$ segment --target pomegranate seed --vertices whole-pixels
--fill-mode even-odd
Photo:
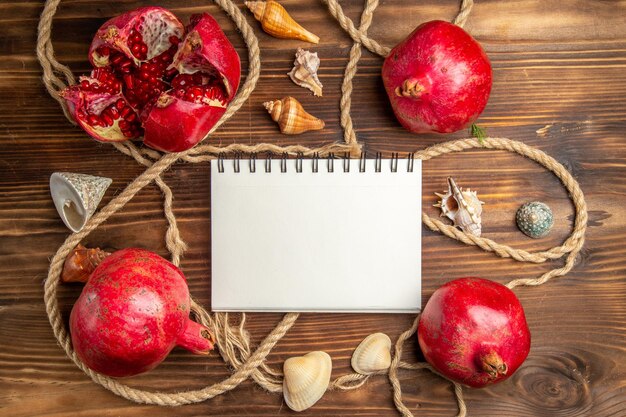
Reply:
[[[118,118],[120,113],[119,112],[117,108],[113,106],[112,106],[107,109],[108,110],[108,114],[113,118],[116,119]]]
[[[82,80],[80,83],[81,88],[87,89],[90,85],[89,81],[85,80]]]
[[[180,39],[177,37],[173,35],[169,37],[169,42],[173,45],[178,45],[180,43]]]
[[[125,116],[124,120],[129,121],[127,122],[132,122],[136,120],[136,113],[133,112],[126,116]]]
[[[103,112],[101,116],[102,121],[103,121],[105,126],[112,126],[114,122],[114,119],[108,114]]]
[[[99,126],[101,123],[99,118],[95,115],[89,115],[87,119],[88,123],[93,126]]]
[[[126,119],[128,115],[132,112],[132,109],[129,107],[124,107],[124,108],[120,110],[120,117],[124,119]]]
[[[118,126],[123,130],[128,130],[130,126],[130,124],[128,121],[124,120],[120,120],[118,123]]]

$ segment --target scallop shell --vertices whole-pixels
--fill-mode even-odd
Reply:
[[[313,130],[319,130],[323,129],[325,125],[324,121],[317,118],[311,115],[305,111],[300,103],[294,97],[286,97],[280,100],[276,100],[263,103],[264,107],[268,110],[273,120],[279,124],[280,129],[282,134],[298,134]]]
[[[317,44],[319,41],[319,37],[308,31],[300,25],[290,16],[282,5],[273,0],[266,1],[246,1],[245,4],[259,22],[261,22],[263,30],[274,37],[286,39],[297,39]]]
[[[111,184],[112,180],[108,178],[75,173],[61,172],[54,172],[50,178],[50,189],[54,204],[61,218],[67,227],[74,232],[80,231],[95,211],[109,185]]]
[[[435,193],[441,199],[434,207],[441,207],[441,216],[445,216],[452,220],[455,226],[468,233],[478,237],[481,235],[481,218],[483,202],[477,197],[477,192],[469,189],[463,190],[457,186],[454,180],[448,176],[448,191],[443,194]]]
[[[388,369],[391,363],[391,340],[385,333],[375,333],[366,337],[357,347],[352,355],[351,364],[353,369],[360,374],[367,375]]]
[[[320,60],[317,54],[301,48],[298,48],[296,52],[296,57],[293,69],[288,74],[292,81],[296,84],[312,91],[315,96],[322,96],[322,90],[323,86],[318,78],[317,74],[320,64]]]
[[[327,353],[320,351],[314,351],[303,356],[290,358],[286,360],[283,366],[284,377],[283,384],[283,393],[285,401],[290,408],[295,411],[302,411],[307,409],[313,405],[323,396],[329,385],[332,368],[332,361],[330,357]]]
[[[550,231],[554,222],[554,218],[551,209],[546,204],[536,201],[523,204],[518,210],[516,214],[516,220],[518,227],[523,233],[532,238],[540,238],[546,236]]]

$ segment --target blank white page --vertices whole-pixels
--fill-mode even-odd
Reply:
[[[218,161],[211,162],[212,291],[212,311],[322,312],[418,312],[421,307],[421,160],[414,160],[413,172],[409,172],[407,159],[397,161],[397,172],[392,172],[390,159],[382,159],[381,172],[375,172],[375,160],[366,160],[365,173],[359,170],[359,159],[350,160],[349,172],[344,172],[343,160],[334,160],[334,172],[328,172],[326,159],[319,159],[318,172],[312,172],[313,160],[302,160],[302,172],[296,172],[296,160],[286,160],[287,172],[281,172],[281,161],[273,159],[269,174],[265,169],[266,160],[256,160],[256,172],[250,172],[248,160],[241,160],[239,172],[235,172],[234,160],[223,160],[224,172],[218,172]]]

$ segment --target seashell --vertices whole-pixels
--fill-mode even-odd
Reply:
[[[448,191],[444,194],[434,193],[442,199],[434,206],[441,208],[441,216],[445,216],[452,220],[457,228],[458,227],[465,232],[479,237],[481,234],[481,215],[483,202],[478,199],[476,191],[466,190],[459,188],[451,177],[448,177]]]
[[[292,81],[296,84],[312,91],[315,96],[322,96],[322,84],[319,80],[317,74],[320,64],[320,60],[317,53],[312,53],[309,51],[298,48],[296,52],[296,57],[293,69],[288,74]]]
[[[50,178],[50,188],[52,197],[56,208],[61,218],[67,227],[74,232],[80,231],[84,226],[89,218],[93,215],[106,190],[113,180],[107,178],[75,173],[61,172],[54,172]]]
[[[366,337],[357,347],[352,355],[351,364],[353,369],[360,374],[367,375],[388,369],[391,363],[391,340],[385,333],[375,333]]]
[[[330,378],[332,369],[332,361],[330,357],[327,353],[320,351],[314,351],[303,356],[290,358],[285,361],[283,367],[284,376],[283,385],[283,393],[285,401],[290,408],[295,411],[303,411],[315,404],[323,395],[327,389],[330,382]]]
[[[282,5],[273,0],[266,1],[245,1],[245,4],[257,20],[261,22],[263,30],[267,33],[275,37],[285,39],[298,39],[316,44],[319,43],[319,37],[306,30],[300,25],[290,16]]]
[[[79,243],[66,258],[60,278],[62,283],[75,282],[86,282],[91,274],[104,258],[111,254],[98,248],[86,248]]]
[[[276,100],[263,103],[264,107],[268,110],[273,120],[279,124],[280,129],[282,134],[300,134],[307,131],[323,129],[325,125],[324,121],[317,118],[311,115],[305,111],[300,103],[294,97],[285,97],[280,100]]]
[[[536,201],[524,204],[516,211],[516,220],[518,228],[526,235],[532,238],[540,238],[546,236],[550,231],[553,225],[554,221],[553,215],[551,209],[546,204]]]

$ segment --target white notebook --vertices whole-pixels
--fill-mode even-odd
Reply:
[[[328,159],[288,159],[256,160],[253,167],[251,160],[224,160],[211,162],[212,311],[317,312],[418,312],[421,307],[421,161],[384,159],[334,160],[331,168]]]

